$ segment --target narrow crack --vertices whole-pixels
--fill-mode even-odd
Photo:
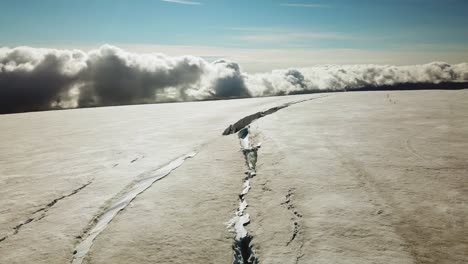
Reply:
[[[82,262],[93,245],[95,239],[109,224],[117,215],[121,211],[125,209],[136,197],[152,186],[155,182],[164,178],[184,163],[185,160],[195,156],[197,152],[192,152],[176,159],[161,168],[149,171],[138,176],[136,180],[128,185],[128,186],[112,199],[108,203],[106,207],[94,218],[86,229],[79,236],[75,237],[80,240],[73,253],[72,264],[81,264]]]
[[[141,155],[140,157],[137,157],[130,161],[130,163],[133,163],[141,159],[145,158],[145,155]]]
[[[92,180],[84,184],[78,188],[73,190],[71,193],[62,196],[53,200],[47,204],[43,207],[33,212],[29,218],[21,223],[15,226],[10,234],[0,238],[0,242],[4,241],[11,236],[14,235],[18,234],[19,232],[24,226],[33,222],[37,222],[45,217],[47,212],[58,202],[64,199],[72,196],[76,194],[86,187],[91,184],[93,180]]]
[[[28,219],[22,223],[19,224],[13,228],[14,232],[13,231],[13,235],[16,235],[23,226],[28,224],[34,220],[34,218],[30,218]]]
[[[91,180],[91,181],[72,191],[70,194],[62,196],[53,200],[46,205],[46,206],[35,211],[34,213],[37,213],[42,211],[46,211],[53,206],[58,202],[68,197],[72,196],[76,194],[80,191],[85,188],[92,183],[93,180]]]
[[[286,244],[286,246],[291,246],[292,243],[296,241],[298,245],[296,248],[296,262],[294,263],[299,263],[299,261],[303,256],[302,247],[303,249],[303,242],[299,241],[297,241],[298,236],[301,234],[301,229],[302,227],[301,222],[302,214],[298,212],[298,211],[295,206],[292,199],[295,194],[295,188],[290,188],[288,192],[285,197],[285,202],[281,203],[286,207],[286,209],[292,213],[292,215],[291,219],[293,223],[293,232],[290,239],[289,240]]]
[[[282,105],[273,107],[265,111],[261,111],[250,115],[243,118],[239,120],[235,123],[230,125],[223,131],[222,135],[228,135],[236,133],[240,131],[244,128],[246,127],[254,121],[263,117],[274,113],[282,109],[290,106],[296,104],[308,101],[325,97],[329,96],[327,95],[323,96],[317,97],[296,101],[290,102],[283,104]]]

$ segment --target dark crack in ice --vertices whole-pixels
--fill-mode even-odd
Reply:
[[[230,221],[228,226],[235,235],[233,246],[234,257],[233,264],[258,264],[258,258],[255,252],[252,241],[253,237],[247,230],[245,227],[250,223],[250,216],[246,211],[248,205],[247,202],[246,197],[250,189],[250,181],[256,174],[257,152],[261,145],[253,146],[249,136],[249,128],[245,126],[238,134],[246,164],[248,169],[244,177],[243,188],[239,196],[239,206],[234,216]]]
[[[329,96],[327,95],[324,96],[311,98],[297,101],[290,102],[283,104],[279,106],[272,107],[265,111],[261,111],[250,115],[243,118],[239,120],[235,123],[230,125],[223,131],[222,135],[228,135],[236,133],[240,131],[244,128],[246,127],[254,121],[263,117],[274,113],[282,109],[290,106],[296,104],[308,101],[325,97]]]
[[[60,201],[64,199],[72,196],[76,194],[85,188],[92,183],[92,180],[82,185],[68,194],[60,196],[60,197],[54,199],[48,203],[44,206],[35,211],[25,220],[20,223],[14,227],[13,228],[11,233],[1,238],[0,237],[0,242],[2,242],[9,238],[10,236],[18,234],[23,227],[33,222],[36,222],[42,219],[47,215],[46,213],[54,206]]]

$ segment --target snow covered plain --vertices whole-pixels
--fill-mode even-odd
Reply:
[[[0,119],[0,263],[233,263],[235,232],[229,222],[237,215],[250,215],[250,223],[245,227],[252,240],[251,248],[243,248],[242,253],[251,254],[258,263],[466,263],[468,259],[467,201],[468,197],[468,90],[454,91],[365,92],[293,96],[206,102],[111,107],[4,115]],[[261,143],[253,174],[247,164],[237,135],[222,136],[223,130],[241,118],[270,108],[312,98],[268,114],[253,122],[249,129],[250,147]],[[239,196],[245,189],[247,179],[250,187],[243,198]]]

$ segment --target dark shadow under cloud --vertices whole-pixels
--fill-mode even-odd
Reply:
[[[232,71],[231,75],[219,78],[215,80],[212,96],[216,98],[238,98],[249,97],[251,96],[245,83],[244,78],[241,72],[239,65],[236,63],[223,60],[218,60],[213,63],[216,65],[220,65]]]
[[[55,55],[46,55],[44,59],[31,70],[0,71],[0,114],[7,113],[46,110],[51,109],[52,103],[61,100],[61,98],[66,97],[67,88],[77,79],[75,77],[62,74],[60,72],[62,65],[60,60]]]
[[[198,83],[203,73],[203,69],[197,64],[192,64],[188,59],[184,59],[172,67],[153,71],[128,65],[124,59],[114,54],[109,54],[89,62],[88,67],[78,74],[80,80],[85,84],[80,88],[79,104],[80,107],[117,105],[128,104],[149,103],[157,101],[156,92],[168,87],[179,87],[180,92],[184,91],[183,86],[192,85]]]

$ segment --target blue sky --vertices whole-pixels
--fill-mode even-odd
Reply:
[[[282,64],[278,59],[271,64],[279,67],[296,66],[305,66],[306,61],[291,65],[312,54],[310,64],[325,63],[358,63],[361,56],[363,63],[390,63],[397,64],[420,63],[436,60],[443,60],[454,63],[468,60],[468,1],[462,0],[332,0],[328,1],[292,0],[241,0],[233,1],[211,0],[132,0],[10,0],[0,0],[0,46],[13,46],[24,45],[42,47],[68,47],[88,49],[107,43],[138,51],[159,51],[177,55],[185,53],[209,57],[228,56],[241,61],[258,53],[264,54],[250,63],[269,64],[268,57],[279,52],[289,58]],[[263,70],[263,66],[257,69],[252,70]]]

